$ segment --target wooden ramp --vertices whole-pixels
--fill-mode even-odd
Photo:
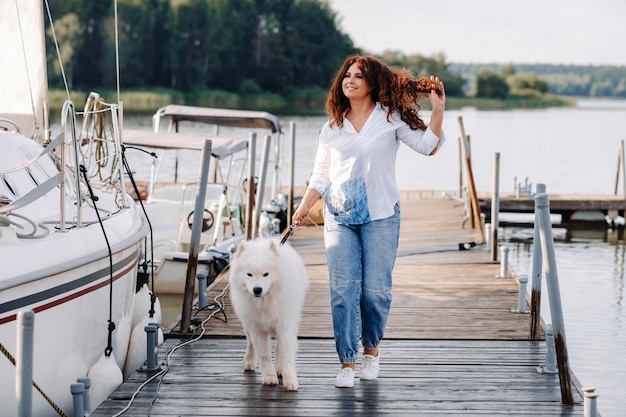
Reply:
[[[489,260],[489,252],[480,246],[459,251],[459,243],[474,242],[477,231],[465,228],[463,208],[458,202],[441,198],[441,193],[408,192],[403,194],[401,241],[394,276],[393,303],[385,338],[381,344],[381,372],[378,381],[357,381],[353,389],[337,389],[332,385],[339,366],[334,347],[327,275],[321,229],[311,226],[297,229],[289,241],[305,259],[311,284],[301,325],[298,364],[300,387],[299,392],[284,392],[281,387],[261,387],[259,373],[242,371],[242,361],[246,344],[240,324],[224,291],[228,279],[218,279],[207,296],[208,303],[218,302],[211,310],[193,312],[204,329],[203,338],[189,343],[190,335],[180,335],[177,323],[170,326],[167,340],[159,349],[159,357],[170,364],[137,394],[125,416],[224,416],[237,415],[241,416],[420,415],[445,416],[584,416],[579,382],[573,377],[575,405],[562,405],[558,374],[539,374],[536,369],[545,362],[545,341],[529,341],[529,315],[511,313],[517,305],[518,284],[515,278],[497,278],[501,266]],[[91,416],[111,416],[126,407],[134,393],[150,376],[138,371],[114,393]]]

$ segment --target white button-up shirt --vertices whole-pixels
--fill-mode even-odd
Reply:
[[[400,196],[395,177],[396,156],[401,142],[417,152],[428,156],[436,147],[439,151],[445,141],[445,136],[437,137],[428,127],[426,131],[418,130],[411,130],[407,124],[401,120],[399,112],[394,113],[387,121],[387,111],[378,103],[358,133],[346,117],[342,129],[335,126],[330,129],[329,122],[325,123],[320,133],[319,142],[312,175],[309,187],[316,190],[324,197],[328,211],[340,222],[346,224],[362,224],[372,220],[387,218],[393,214],[394,206],[399,200]]]

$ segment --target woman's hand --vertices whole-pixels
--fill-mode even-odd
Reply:
[[[304,197],[296,210],[292,216],[292,224],[298,225],[302,225],[305,221],[311,208],[312,208],[316,201],[320,199],[321,195],[315,189],[308,188],[305,193]]]
[[[445,89],[443,84],[438,77],[431,75],[430,79],[433,84],[439,88],[435,89],[432,89],[429,95],[429,99],[432,107],[432,111],[429,126],[433,133],[439,137],[441,136],[442,130],[443,115],[445,108]]]
[[[445,90],[443,82],[437,77],[431,75],[430,78],[432,84],[438,88],[432,89],[429,95],[429,99],[431,103],[433,110],[435,110],[435,108],[443,110],[445,109]]]

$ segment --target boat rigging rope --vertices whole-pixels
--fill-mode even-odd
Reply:
[[[55,32],[51,14],[48,0],[45,0],[45,2],[50,28],[53,38],[61,73],[63,79],[66,92],[68,100],[71,100],[68,84],[60,52],[58,43]],[[15,0],[17,4],[18,1],[19,0]]]
[[[36,131],[39,131],[40,127],[36,116],[36,112],[35,105],[32,88],[32,83],[30,79],[30,72],[28,68],[28,62],[25,44],[24,43],[24,35],[19,12],[19,7],[18,0],[15,0],[15,6],[17,14],[17,19],[19,27],[20,32],[20,36],[22,43],[23,54],[26,71],[26,78],[27,76],[29,87],[30,85],[29,91],[31,103],[31,109],[33,113]]]
[[[117,145],[114,140],[109,139],[108,131],[112,139],[115,135],[115,129],[111,114],[114,110],[114,105],[108,104],[100,97],[94,97],[93,93],[89,97],[85,106],[85,111],[77,113],[83,115],[83,126],[91,126],[86,132],[83,128],[79,142],[82,145],[89,144],[89,146],[81,146],[80,151],[83,161],[91,160],[92,155],[94,160],[89,162],[90,170],[92,170],[90,177],[95,178],[104,183],[115,184],[119,179],[117,175],[119,173],[118,166],[119,160],[115,158],[116,151],[111,158],[108,144],[111,143],[116,147]],[[109,173],[105,174],[103,169],[110,165]],[[95,149],[93,149],[93,144],[95,144]]]
[[[37,383],[33,379],[32,385],[44,398],[49,404],[60,416],[65,417],[70,417],[49,397]],[[12,354],[6,349],[4,345],[0,342],[0,350],[11,363],[16,367],[16,361]]]
[[[151,319],[154,314],[154,306],[156,299],[154,285],[154,249],[153,230],[152,225],[142,200],[135,180],[125,155],[126,149],[135,149],[146,153],[152,156],[156,159],[157,157],[156,153],[147,151],[143,149],[135,147],[127,147],[122,144],[122,163],[129,178],[138,201],[148,223],[150,232],[150,256],[151,278],[152,295],[151,298],[151,307],[149,312]],[[148,257],[144,255],[144,259]],[[145,266],[145,259],[144,264]]]
[[[119,52],[119,41],[118,18],[118,4],[117,0],[114,0],[114,17],[115,31],[114,29],[115,37],[115,46],[116,68],[116,81],[117,101],[119,105],[121,103],[120,84],[120,75]]]
[[[108,359],[113,351],[112,342],[112,334],[115,329],[115,324],[112,318],[113,292],[113,259],[111,247],[99,212],[96,206],[96,201],[99,199],[94,194],[90,183],[85,165],[81,164],[80,167],[80,172],[82,173],[89,192],[90,198],[92,200],[98,220],[100,225],[107,245],[109,256],[109,268],[110,272],[109,293],[109,304],[108,335],[107,346],[104,352]]]

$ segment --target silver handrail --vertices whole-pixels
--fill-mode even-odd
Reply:
[[[78,226],[82,226],[82,200],[80,182],[78,151],[78,142],[76,138],[76,122],[74,105],[70,100],[66,100],[63,106],[61,116],[61,124],[62,134],[64,139],[61,145],[61,158],[60,171],[62,175],[60,198],[60,230],[65,232],[65,211],[66,189],[67,188],[66,181],[65,172],[67,164],[66,158],[68,127],[67,128],[68,117],[70,124],[71,144],[74,156],[74,170],[76,186],[76,197],[77,201],[76,206],[77,211],[76,216]]]
[[[550,217],[549,199],[547,193],[543,193],[535,195],[535,210],[537,214],[538,221],[539,235],[542,251],[542,255],[546,280],[552,323],[560,384],[562,400],[563,404],[574,405],[574,400],[572,390],[572,384],[569,367],[567,347],[564,322],[561,301],[552,228]]]

